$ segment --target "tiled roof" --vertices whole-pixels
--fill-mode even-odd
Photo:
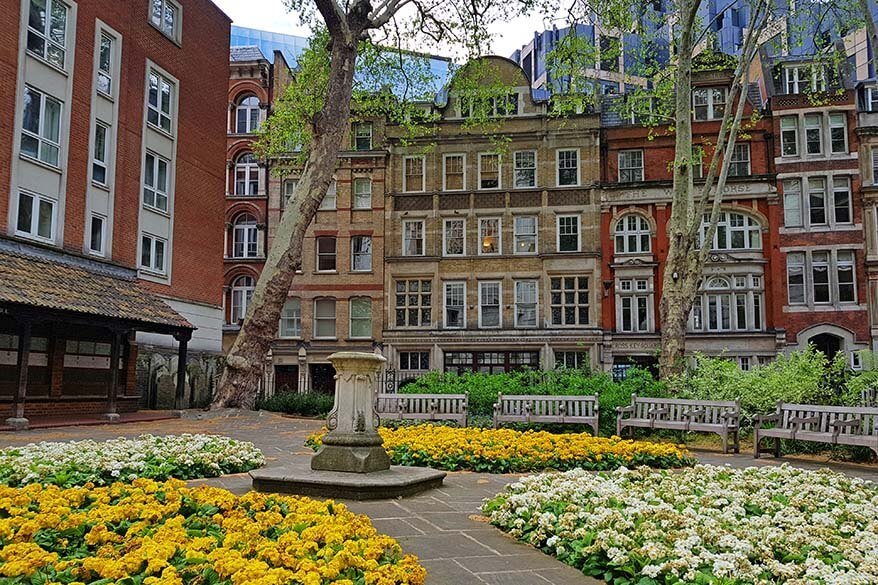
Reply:
[[[89,269],[85,264],[79,265],[41,256],[0,248],[0,303],[9,303],[142,323],[152,330],[168,328],[185,329],[196,328],[153,293],[141,287],[135,278],[123,276],[118,271]]]
[[[230,61],[235,62],[245,62],[263,60],[266,59],[258,46],[232,46],[230,49]]]

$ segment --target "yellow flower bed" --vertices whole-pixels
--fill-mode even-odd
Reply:
[[[398,465],[427,466],[448,470],[470,470],[496,473],[525,472],[549,469],[564,470],[578,468],[597,470],[607,470],[625,466],[637,466],[644,465],[662,468],[686,466],[695,464],[684,447],[671,444],[626,440],[617,437],[603,438],[584,433],[556,434],[543,431],[529,431],[523,432],[507,429],[462,428],[440,425],[425,424],[394,428],[379,428],[385,447],[393,463]],[[309,437],[308,444],[316,449],[325,430]]]
[[[138,478],[130,484],[117,483],[109,487],[84,486],[70,489],[34,484],[22,488],[0,487],[0,582],[87,584],[92,582],[155,585],[181,585],[186,582],[207,585],[365,584],[369,585],[424,584],[425,572],[414,556],[404,554],[395,539],[377,533],[367,517],[350,512],[343,504],[300,497],[275,496],[251,492],[239,498],[226,490],[210,487],[187,488],[182,481],[157,482]]]

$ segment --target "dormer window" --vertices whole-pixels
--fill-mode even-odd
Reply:
[[[697,88],[693,89],[693,97],[694,119],[697,121],[702,121],[722,119],[725,112],[727,93],[727,89],[723,87],[714,87],[710,88]]]
[[[460,116],[463,118],[472,118],[476,113],[493,118],[519,115],[519,97],[517,93],[510,93],[505,96],[486,98],[472,98],[462,97],[460,100]],[[483,102],[484,106],[475,106]]]
[[[826,71],[824,67],[816,64],[812,65],[789,66],[784,68],[784,82],[787,94],[797,94],[807,92],[821,92],[826,91],[827,83]]]

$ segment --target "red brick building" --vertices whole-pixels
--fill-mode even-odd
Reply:
[[[620,116],[615,105],[607,104],[603,111],[601,231],[602,237],[603,333],[603,367],[624,369],[629,363],[655,364],[660,341],[659,302],[668,247],[667,223],[670,217],[671,187],[675,145],[673,135],[666,127],[650,128]],[[748,138],[737,143],[727,183],[720,222],[706,267],[704,281],[690,318],[687,351],[714,354],[723,352],[739,361],[745,368],[774,357],[784,347],[784,336],[777,332],[776,316],[769,308],[776,293],[773,272],[772,208],[777,206],[775,179],[772,173],[774,148],[771,123],[758,92],[752,91],[746,94],[745,119],[759,113],[749,124]],[[700,74],[693,83],[693,143],[704,151],[703,164],[695,166],[696,186],[707,169],[724,109],[736,105],[726,103],[731,79],[730,71],[717,71]]]
[[[139,0],[135,2],[52,0],[13,0],[0,16],[3,39],[0,62],[6,80],[0,89],[0,152],[7,163],[0,172],[0,243],[0,400],[13,404],[13,422],[20,425],[26,415],[53,412],[109,412],[136,409],[140,398],[133,371],[138,351],[177,352],[185,359],[187,348],[208,354],[221,352],[221,250],[224,141],[221,122],[227,115],[229,19],[209,0]],[[179,375],[178,393],[184,390],[185,376]]]

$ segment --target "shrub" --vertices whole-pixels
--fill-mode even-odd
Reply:
[[[262,400],[257,403],[257,408],[274,412],[310,417],[324,417],[332,410],[334,402],[334,396],[329,394],[314,393],[280,392],[267,399]]]

